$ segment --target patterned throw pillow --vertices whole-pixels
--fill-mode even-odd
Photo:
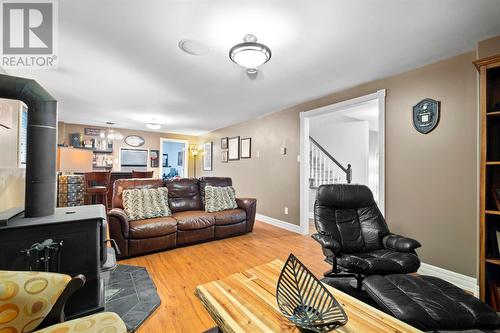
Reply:
[[[218,187],[207,185],[205,188],[205,210],[208,212],[214,212],[232,209],[238,208],[235,197],[235,191],[232,186],[222,187]]]
[[[130,220],[139,220],[159,217],[170,216],[172,215],[171,211],[168,205],[168,189],[164,187],[160,187],[158,188],[150,188],[132,189],[124,190],[122,194],[124,210]]]

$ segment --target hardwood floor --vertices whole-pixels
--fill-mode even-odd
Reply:
[[[181,248],[135,258],[119,261],[123,264],[146,266],[158,289],[162,303],[156,311],[139,329],[138,333],[155,332],[201,332],[216,326],[194,293],[196,286],[214,280],[223,278],[231,274],[249,269],[254,266],[266,263],[276,259],[285,260],[292,251],[318,278],[330,267],[324,261],[320,246],[308,236],[304,236],[271,226],[257,221],[253,232],[245,235]]]

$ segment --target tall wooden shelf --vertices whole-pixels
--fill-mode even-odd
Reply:
[[[495,104],[500,103],[500,55],[474,62],[480,74],[480,103],[481,125],[481,150],[480,173],[480,224],[479,229],[480,241],[479,276],[480,298],[491,305],[490,292],[490,284],[494,281],[500,281],[500,257],[494,257],[493,246],[496,242],[492,237],[493,231],[500,227],[500,208],[496,204],[493,194],[493,187],[500,186],[500,110],[495,109]]]

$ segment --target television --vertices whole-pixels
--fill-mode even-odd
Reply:
[[[130,171],[134,170],[139,171],[147,171],[148,155],[148,149],[134,149],[122,148],[120,154],[120,163],[122,171]]]

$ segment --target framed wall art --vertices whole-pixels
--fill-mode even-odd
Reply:
[[[239,156],[243,159],[247,159],[251,158],[251,138],[242,138],[241,141],[241,156]]]
[[[224,137],[222,138],[221,139],[221,149],[228,149],[228,137]]]
[[[139,147],[144,145],[145,144],[145,140],[141,136],[135,135],[129,135],[124,140],[127,145],[134,147]]]
[[[150,164],[152,168],[155,168],[159,167],[159,150],[150,150]]]
[[[213,142],[208,142],[203,144],[203,170],[206,171],[212,171],[213,169],[212,163],[213,161],[212,157],[213,149]]]
[[[228,161],[228,151],[226,150],[224,151],[222,151],[221,154],[221,162],[223,163],[227,163]]]
[[[239,160],[240,156],[239,154],[240,152],[240,136],[235,136],[237,137],[232,137],[228,139],[228,160],[230,161],[235,160]]]

